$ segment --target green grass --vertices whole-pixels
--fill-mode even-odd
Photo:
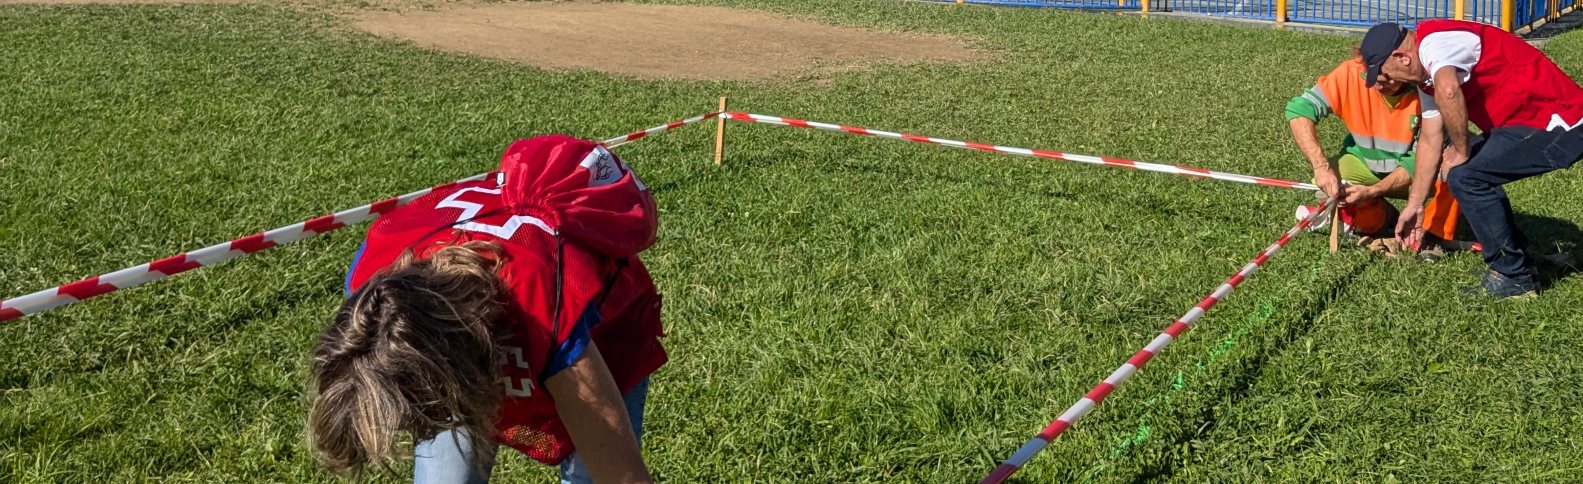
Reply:
[[[961,35],[993,54],[973,65],[898,66],[776,83],[650,81],[561,72],[430,51],[358,33],[327,13],[256,6],[0,6],[0,295],[10,297],[488,170],[512,139],[555,131],[597,139],[703,112],[725,91],[739,109],[1005,144],[1178,163],[1291,179],[1308,176],[1279,115],[1284,102],[1345,56],[1352,38],[1029,9],[961,8],[913,3],[719,0],[704,3],[761,8],[846,25]],[[662,211],[662,240],[645,256],[664,294],[672,362],[653,379],[644,449],[651,468],[665,481],[970,481],[981,476],[1292,224],[1290,210],[1309,194],[765,126],[733,125],[726,167],[709,164],[710,130],[696,127],[619,148],[655,189]],[[1456,296],[1478,258],[1463,253],[1436,265],[1376,259],[1356,249],[1329,256],[1322,237],[1301,238],[1017,477],[1027,481],[1527,481],[1583,479],[1579,301],[1583,283],[1563,277],[1537,302],[1493,303]],[[302,437],[307,348],[340,299],[339,280],[363,231],[354,228],[7,324],[0,333],[0,481],[329,481],[313,467]],[[1576,254],[1583,179],[1563,171],[1514,185],[1510,192],[1535,240]],[[1583,35],[1574,33],[1546,45],[1568,72],[1583,76]],[[496,469],[503,482],[550,479],[549,470],[512,453]],[[1334,147],[1341,131],[1329,122],[1323,134]]]

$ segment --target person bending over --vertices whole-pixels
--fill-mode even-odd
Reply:
[[[312,400],[308,426],[321,466],[334,474],[357,476],[371,469],[388,469],[403,434],[415,441],[414,482],[487,482],[500,443],[545,464],[559,465],[563,482],[642,482],[652,480],[639,449],[649,376],[668,360],[660,341],[660,295],[637,254],[654,243],[658,227],[653,197],[631,169],[602,146],[558,134],[517,141],[507,149],[495,177],[440,188],[384,215],[373,224],[346,277],[348,296],[312,349]]]

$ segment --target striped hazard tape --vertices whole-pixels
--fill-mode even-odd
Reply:
[[[147,283],[201,267],[213,265],[243,256],[316,236],[347,226],[366,222],[436,190],[446,189],[456,184],[485,179],[486,173],[322,216],[298,223],[236,239],[232,241],[178,254],[155,261],[6,300],[0,301],[0,322],[6,321],[64,306],[111,292]],[[603,141],[604,146],[613,147],[718,116],[716,112],[673,122]]]
[[[1317,185],[1263,177],[1216,171],[1192,167],[1052,151],[1002,146],[877,130],[853,126],[809,121],[791,118],[736,112],[727,112],[722,115],[727,119],[744,122],[770,124],[839,132],[867,136],[874,136],[958,148],[1048,159],[1052,159],[1162,173],[1195,178],[1203,178],[1284,188],[1314,191],[1318,190]]]
[[[1320,216],[1328,216],[1329,208],[1336,200],[1332,198],[1326,200],[1307,217],[1303,219],[1186,313],[1092,389],[1020,448],[982,480],[981,484],[1001,483],[1022,467],[1067,429],[1088,414],[1114,390],[1140,369],[1153,357],[1188,330],[1207,312],[1255,272],[1294,237],[1313,224]]]

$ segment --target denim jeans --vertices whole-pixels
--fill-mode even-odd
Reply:
[[[440,432],[435,438],[418,443],[415,450],[414,484],[448,484],[452,483],[483,484],[488,482],[493,460],[483,463],[482,473],[467,462],[472,451],[462,429]],[[625,395],[623,399],[635,434],[641,444],[643,416],[649,382],[645,379]],[[592,478],[577,452],[573,452],[560,466],[560,476],[562,484],[577,484],[592,483]]]
[[[1509,278],[1532,280],[1533,275],[1527,265],[1526,240],[1516,227],[1511,204],[1503,186],[1514,181],[1573,166],[1583,155],[1583,129],[1544,131],[1526,127],[1494,128],[1484,136],[1469,140],[1471,159],[1449,171],[1446,181],[1454,197],[1458,200],[1463,215],[1483,249],[1483,258],[1490,269]],[[1554,196],[1576,196],[1570,193]]]

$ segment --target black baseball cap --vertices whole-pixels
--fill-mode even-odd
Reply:
[[[1368,30],[1362,41],[1359,51],[1366,69],[1366,86],[1373,87],[1376,83],[1383,63],[1390,58],[1391,53],[1400,46],[1408,31],[1398,24],[1387,22],[1376,25]]]

